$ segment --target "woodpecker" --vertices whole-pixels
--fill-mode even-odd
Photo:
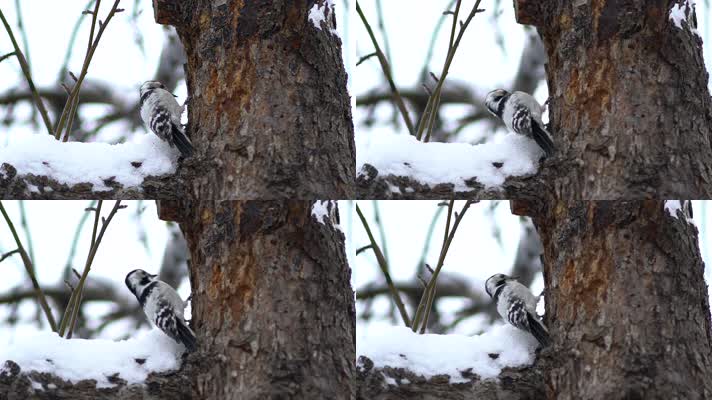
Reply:
[[[157,276],[137,268],[126,275],[125,284],[136,297],[151,324],[159,329],[178,343],[183,344],[190,353],[197,349],[197,340],[194,333],[188,326],[184,318],[184,312],[185,304],[179,295],[171,286],[157,278]]]
[[[540,320],[536,312],[537,297],[533,295],[529,289],[517,281],[516,279],[503,274],[496,274],[488,278],[485,284],[485,289],[488,295],[496,302],[497,310],[501,317],[506,321],[517,328],[528,332],[534,336],[544,348],[552,342],[547,329]]]
[[[530,95],[526,93],[518,91],[511,93],[502,89],[497,89],[488,93],[485,102],[487,109],[493,114],[501,119],[509,130],[533,139],[545,153],[546,157],[550,157],[555,152],[555,146],[541,118],[544,108]]]
[[[160,138],[168,143],[170,147],[176,147],[185,158],[190,157],[193,152],[192,143],[185,133],[180,122],[183,107],[178,104],[174,97],[161,82],[155,81],[148,81],[143,83],[140,89],[140,114],[143,121],[149,130],[156,134]]]

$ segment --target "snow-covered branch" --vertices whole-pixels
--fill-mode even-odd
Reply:
[[[144,335],[124,341],[63,339],[50,332],[28,339],[12,348],[0,352],[5,361],[0,366],[0,399],[27,398],[50,399],[60,398],[83,399],[194,399],[196,395],[191,379],[200,371],[206,371],[219,360],[212,359],[209,363],[197,353],[186,357],[180,357],[181,350],[177,344],[156,329]]]
[[[360,357],[359,363],[354,382],[356,398],[365,399],[389,398],[398,399],[421,398],[448,400],[476,399],[480,400],[499,399],[535,399],[546,398],[543,373],[536,367],[512,368],[506,368],[499,374],[499,379],[482,380],[473,376],[466,382],[454,384],[450,384],[445,376],[437,376],[427,379],[406,369],[389,367],[377,368],[373,366],[373,362],[366,357]]]
[[[509,326],[499,326],[484,334],[471,337],[459,335],[417,335],[405,327],[392,327],[367,337],[362,334],[357,339],[358,362],[355,383],[356,397],[365,399],[380,398],[417,398],[458,399],[545,398],[544,360],[538,359],[534,350],[536,346],[534,339]]]
[[[371,164],[366,163],[359,166],[357,178],[357,198],[364,199],[424,199],[439,200],[452,197],[456,199],[493,199],[526,198],[536,199],[540,197],[540,190],[546,190],[549,184],[546,179],[550,174],[544,170],[539,171],[538,173],[504,177],[502,183],[496,186],[486,186],[479,182],[473,172],[471,176],[465,175],[458,179],[457,183],[443,179],[436,181],[425,181],[415,176],[390,172],[383,173]]]
[[[12,164],[4,163],[0,166],[0,198],[8,200],[18,199],[29,200],[36,199],[75,200],[91,198],[96,199],[114,199],[119,198],[128,200],[133,199],[173,199],[183,197],[186,191],[185,180],[177,175],[152,176],[145,176],[142,182],[135,185],[124,185],[116,181],[114,175],[103,180],[102,190],[97,191],[93,183],[87,180],[72,184],[68,184],[46,175],[20,174]]]

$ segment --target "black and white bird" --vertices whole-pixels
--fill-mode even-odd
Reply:
[[[496,274],[488,278],[485,284],[485,289],[488,295],[496,302],[497,310],[501,317],[506,321],[517,328],[531,333],[538,341],[544,348],[552,342],[547,329],[543,324],[536,313],[537,297],[533,295],[529,289],[517,281],[516,279],[503,274]]]
[[[125,281],[127,287],[136,297],[151,324],[158,328],[175,341],[184,345],[189,352],[195,351],[197,347],[197,340],[195,334],[188,326],[184,317],[185,303],[174,289],[166,283],[158,279],[156,275],[152,275],[141,269],[136,269],[127,274]]]
[[[183,108],[175,99],[173,95],[161,82],[155,81],[147,81],[140,87],[140,115],[149,130],[168,143],[170,147],[176,147],[184,157],[190,157],[193,152],[192,143],[184,131],[180,121]]]
[[[511,93],[503,89],[497,89],[488,93],[485,102],[486,107],[490,112],[501,119],[509,130],[535,140],[548,158],[555,152],[555,146],[549,133],[546,129],[541,117],[545,109],[529,94],[519,91]]]

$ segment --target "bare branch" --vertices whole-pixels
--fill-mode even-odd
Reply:
[[[0,256],[0,262],[11,256],[20,252],[20,250],[18,249],[16,249],[9,252],[5,253]]]
[[[368,32],[377,54],[383,72],[388,82],[392,92],[394,100],[411,135],[415,135],[415,131],[414,127],[404,103],[393,80],[390,67],[388,61],[380,48],[370,25],[364,15],[357,0],[356,7],[357,11]]]
[[[41,115],[46,128],[47,128],[49,134],[52,134],[52,126],[47,111],[43,102],[39,95],[32,79],[28,63],[17,43],[11,29],[2,12],[0,9],[0,18],[9,36],[14,48],[14,52],[17,57],[24,75],[26,79],[36,105]]]
[[[393,284],[393,282],[390,276],[387,262],[374,238],[368,223],[365,218],[358,204],[357,203],[356,210],[358,215],[371,243],[372,248],[377,259],[379,267],[383,273],[388,285],[391,290],[392,297],[397,307],[406,326],[411,327],[411,322],[404,305],[398,293]]]
[[[34,288],[36,297],[42,308],[53,331],[57,331],[57,327],[49,306],[46,300],[46,298],[38,282],[34,273],[34,267],[21,242],[13,224],[5,210],[1,200],[0,203],[0,210],[14,238],[23,261],[23,263]]]

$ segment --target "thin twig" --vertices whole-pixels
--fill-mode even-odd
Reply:
[[[433,235],[432,234],[436,224],[439,219],[441,212],[442,214],[443,208],[438,206],[432,218],[426,234],[425,241],[416,269],[419,274],[423,272],[422,268],[425,264],[425,259],[430,248],[430,244],[432,240]]]
[[[356,211],[369,238],[373,250],[379,265],[389,287],[390,288],[392,297],[397,307],[406,326],[410,327],[411,323],[404,305],[397,290],[396,289],[389,273],[387,263],[379,247],[374,238],[368,223],[365,218],[358,204],[356,204]]]
[[[67,319],[68,315],[70,319],[74,317],[74,311],[76,308],[74,306],[76,302],[77,290],[74,290],[71,294],[70,299],[68,303],[67,309],[64,314],[61,320],[60,325],[60,336],[64,336],[65,329],[67,324],[69,320]],[[101,209],[104,200],[99,200],[96,208],[93,208],[90,204],[90,207],[86,208],[85,211],[95,211],[95,216],[93,228],[89,250],[89,254],[91,254],[95,244]],[[77,271],[73,269],[75,275],[77,275]],[[81,277],[78,278],[81,280]],[[85,267],[86,270],[86,264]]]
[[[1,200],[0,202],[0,210],[14,238],[23,261],[26,271],[30,278],[35,291],[36,296],[39,302],[53,331],[57,331],[57,326],[45,296],[38,282],[34,273],[34,268],[30,259],[23,247],[18,235],[13,224],[5,210]]]
[[[460,28],[455,39],[455,33],[458,22],[458,16],[462,0],[457,0],[456,8],[453,14],[453,19],[448,50],[445,63],[433,94],[428,98],[428,103],[418,126],[416,138],[421,139],[427,125],[428,129],[424,139],[424,143],[429,141],[440,104],[440,97],[443,85],[448,74],[457,49],[467,27],[476,14],[484,11],[478,8],[481,0],[477,0],[465,22],[460,24]]]
[[[456,215],[455,221],[451,231],[443,246],[438,264],[429,283],[429,292],[425,312],[426,312],[421,329],[420,334],[425,333],[425,330],[428,324],[429,317],[432,309],[432,305],[435,297],[436,287],[438,275],[444,263],[444,260],[457,229],[468,208],[469,208],[473,201],[467,201],[460,213]]]
[[[453,214],[454,200],[450,200],[448,207],[448,220],[445,231],[446,232],[441,249],[437,265],[429,281],[420,303],[425,302],[425,307],[423,311],[425,314],[422,319],[422,324],[418,325],[413,324],[412,330],[417,333],[419,326],[421,335],[425,331],[435,295],[437,280],[440,271],[444,264],[444,261],[452,241],[459,225],[470,206],[475,202],[468,199],[459,213],[455,213],[455,219],[451,228],[450,226],[451,218]],[[416,318],[420,323],[420,316],[416,314]]]
[[[0,62],[1,62],[6,59],[12,56],[16,55],[15,51],[11,52],[2,56],[0,56]]]
[[[357,11],[368,32],[375,49],[383,72],[388,82],[395,101],[399,109],[410,134],[415,135],[415,130],[407,109],[392,77],[391,69],[385,55],[381,50],[376,39],[372,29],[361,9],[361,8],[357,0],[356,7]]]
[[[390,265],[390,259],[388,253],[388,248],[383,223],[381,219],[379,204],[378,202],[373,202],[374,222],[378,228],[378,232],[381,238],[380,248],[386,261],[386,265]]]
[[[385,22],[382,4],[381,0],[375,0],[376,6],[377,23],[383,39],[384,54],[390,65],[391,71],[393,70],[393,59],[388,36],[385,26]],[[397,125],[399,111],[396,105],[393,103],[393,109],[392,118],[393,122]]]
[[[120,0],[116,0],[108,14],[105,21],[99,21],[99,30],[94,38],[94,32],[98,17],[98,13],[100,0],[96,0],[95,7],[92,16],[92,22],[87,50],[81,72],[66,103],[59,120],[55,134],[55,139],[60,140],[66,124],[67,129],[64,137],[62,140],[66,142],[69,137],[79,102],[79,96],[81,85],[87,74],[89,66],[99,44],[102,35],[108,24],[115,14],[122,11],[118,7]]]
[[[29,48],[29,42],[27,37],[27,33],[24,25],[20,0],[15,0],[15,6],[17,17],[17,25],[23,45],[24,54],[26,58],[28,69],[31,75],[32,69],[32,65]],[[37,115],[37,110],[34,108],[32,108],[32,114],[31,119],[34,125]]]
[[[0,257],[0,262],[1,262],[7,258],[11,256],[20,252],[19,249],[16,249],[12,251],[6,253],[1,256]]]
[[[71,263],[75,255],[78,242],[79,236],[85,223],[88,219],[89,213],[83,213],[83,214],[75,230],[75,231],[67,260],[65,264],[65,273],[71,267]],[[92,208],[96,205],[96,200],[92,200],[88,207]]]
[[[361,253],[367,250],[372,248],[372,245],[369,244],[361,247],[356,250],[355,255],[357,256]]]
[[[430,287],[429,285],[433,278],[433,271],[431,271],[431,278],[422,295],[418,305],[415,317],[414,316],[413,332],[416,332],[424,315],[425,307],[427,304],[427,300],[429,297]],[[449,229],[451,221],[454,204],[454,200],[450,200],[447,204],[448,210],[447,218],[446,222],[445,229],[444,241],[446,241],[449,233]],[[427,267],[429,271],[431,269],[427,264],[423,263]],[[442,206],[442,204],[438,204],[438,208]],[[441,249],[441,256],[442,254],[442,247]]]
[[[116,213],[121,209],[125,208],[127,206],[121,206],[121,201],[117,200],[114,205],[107,218],[102,220],[102,226],[97,236],[92,235],[92,245],[88,255],[84,270],[75,290],[74,294],[70,299],[70,303],[72,303],[72,298],[74,310],[68,325],[69,327],[69,332],[68,337],[71,337],[71,333],[75,326],[78,313],[80,307],[82,292],[93,261],[105,232]],[[100,200],[96,210],[94,233],[96,232],[102,202]],[[63,331],[60,331],[60,336],[64,336]],[[66,316],[63,321],[67,319]]]
[[[437,37],[442,27],[447,15],[443,13],[438,20],[433,30],[428,47],[421,71],[420,75],[422,80],[425,79],[429,71],[429,65],[432,58],[435,45]],[[448,10],[452,7],[456,0],[451,0],[447,7]]]
[[[14,51],[20,64],[21,68],[26,79],[34,100],[49,134],[52,134],[52,125],[48,113],[42,100],[38,93],[31,76],[28,63],[17,43],[10,27],[1,10],[0,11],[0,18],[9,36],[14,48]]]
[[[367,60],[374,56],[378,56],[376,52],[373,52],[363,56],[357,61],[356,66],[358,66]]]
[[[68,45],[63,61],[62,66],[60,69],[60,76],[59,81],[62,81],[68,70],[69,59],[73,51],[74,44],[76,41],[77,34],[84,18],[86,14],[82,12],[77,20],[74,25],[70,37]],[[95,0],[89,0],[84,9],[88,9]]]
[[[21,226],[25,233],[25,237],[27,245],[28,253],[32,262],[34,268],[35,259],[34,254],[32,238],[27,218],[26,211],[24,204],[24,201],[20,200],[19,203],[21,222]]]

